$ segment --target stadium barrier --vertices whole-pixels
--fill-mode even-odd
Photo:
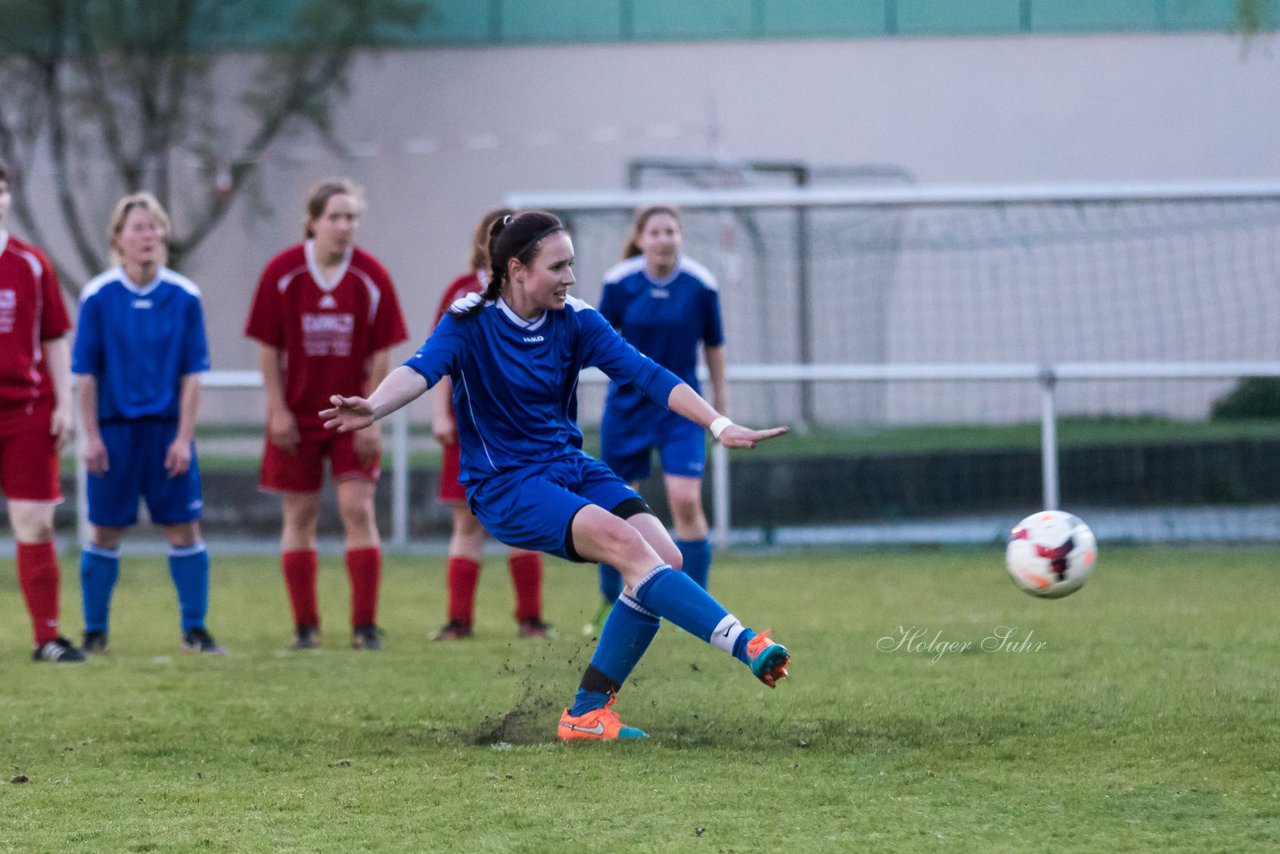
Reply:
[[[1280,378],[1280,362],[1164,363],[1103,363],[1073,362],[1049,365],[1025,364],[798,365],[729,365],[726,376],[731,385],[753,384],[931,382],[963,383],[1008,382],[1037,385],[1040,396],[1040,448],[1041,502],[1045,510],[1060,507],[1057,387],[1062,383],[1103,379],[1111,380]],[[408,407],[390,416],[389,466],[392,510],[389,542],[398,547],[409,543],[409,488],[410,466]],[[712,450],[710,479],[712,535],[717,547],[724,548],[731,544],[731,454],[717,444]],[[263,386],[260,371],[211,371],[203,377],[203,388],[255,390]],[[82,455],[76,453],[76,501],[79,539],[82,543],[89,536],[84,486],[86,474]],[[580,383],[586,387],[603,387],[608,379],[595,368],[584,372]]]

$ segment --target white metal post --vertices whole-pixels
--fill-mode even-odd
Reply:
[[[77,546],[81,547],[89,541],[90,531],[88,516],[87,493],[87,469],[84,457],[84,441],[83,425],[80,409],[78,402],[72,406],[73,427],[74,431],[72,445],[74,461],[75,482],[76,528]]]
[[[1055,389],[1057,378],[1052,368],[1047,367],[1042,370],[1040,377],[1041,395],[1042,469],[1043,499],[1043,508],[1050,510],[1057,509],[1059,504],[1058,459],[1058,450],[1056,430],[1056,410]]]
[[[728,449],[717,442],[712,443],[712,493],[713,515],[713,543],[716,548],[722,550],[728,548],[731,521],[730,516],[730,481]]]
[[[407,408],[400,408],[392,416],[392,542],[398,546],[405,546],[408,541],[408,501],[410,466],[408,443],[409,425]]]

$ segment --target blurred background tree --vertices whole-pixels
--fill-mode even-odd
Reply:
[[[266,149],[282,135],[310,127],[333,146],[332,113],[345,94],[351,65],[359,48],[395,43],[431,13],[425,0],[0,0],[0,152],[18,177],[12,183],[14,216],[33,241],[52,251],[63,282],[80,282],[108,266],[103,224],[117,197],[142,188],[153,192],[171,213],[170,266],[178,267],[220,223],[252,176]],[[51,198],[32,196],[32,170],[40,170],[40,188],[52,187]],[[234,50],[232,69],[214,66]]]
[[[1236,0],[1236,17],[1240,31],[1247,36],[1252,36],[1257,34],[1267,26],[1271,9],[1274,4],[1274,0]]]

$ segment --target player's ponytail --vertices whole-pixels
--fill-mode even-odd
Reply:
[[[530,211],[514,215],[508,215],[495,220],[489,231],[489,247],[490,279],[481,300],[477,300],[454,313],[464,317],[478,312],[484,303],[496,300],[501,295],[503,286],[506,282],[509,263],[514,258],[524,265],[530,264],[537,255],[542,239],[564,229],[563,223],[553,214],[542,211]]]

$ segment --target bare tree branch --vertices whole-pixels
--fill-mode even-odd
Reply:
[[[296,0],[287,7],[294,12],[282,40],[243,56],[259,70],[241,92],[215,88],[208,81],[219,47],[237,43],[229,24],[281,14],[278,0],[22,0],[0,0],[0,75],[31,81],[6,93],[0,109],[0,149],[19,165],[33,162],[37,149],[48,152],[56,211],[71,244],[71,253],[87,275],[100,270],[103,247],[93,224],[114,195],[149,188],[175,216],[169,260],[176,267],[220,224],[250,181],[274,140],[301,127],[309,127],[333,143],[333,108],[347,92],[347,77],[358,50],[381,40],[390,27],[415,27],[429,11],[425,0]],[[30,195],[18,185],[14,213],[48,250]],[[66,275],[66,260],[53,256],[64,281],[83,281]],[[25,90],[21,104],[11,96]]]

